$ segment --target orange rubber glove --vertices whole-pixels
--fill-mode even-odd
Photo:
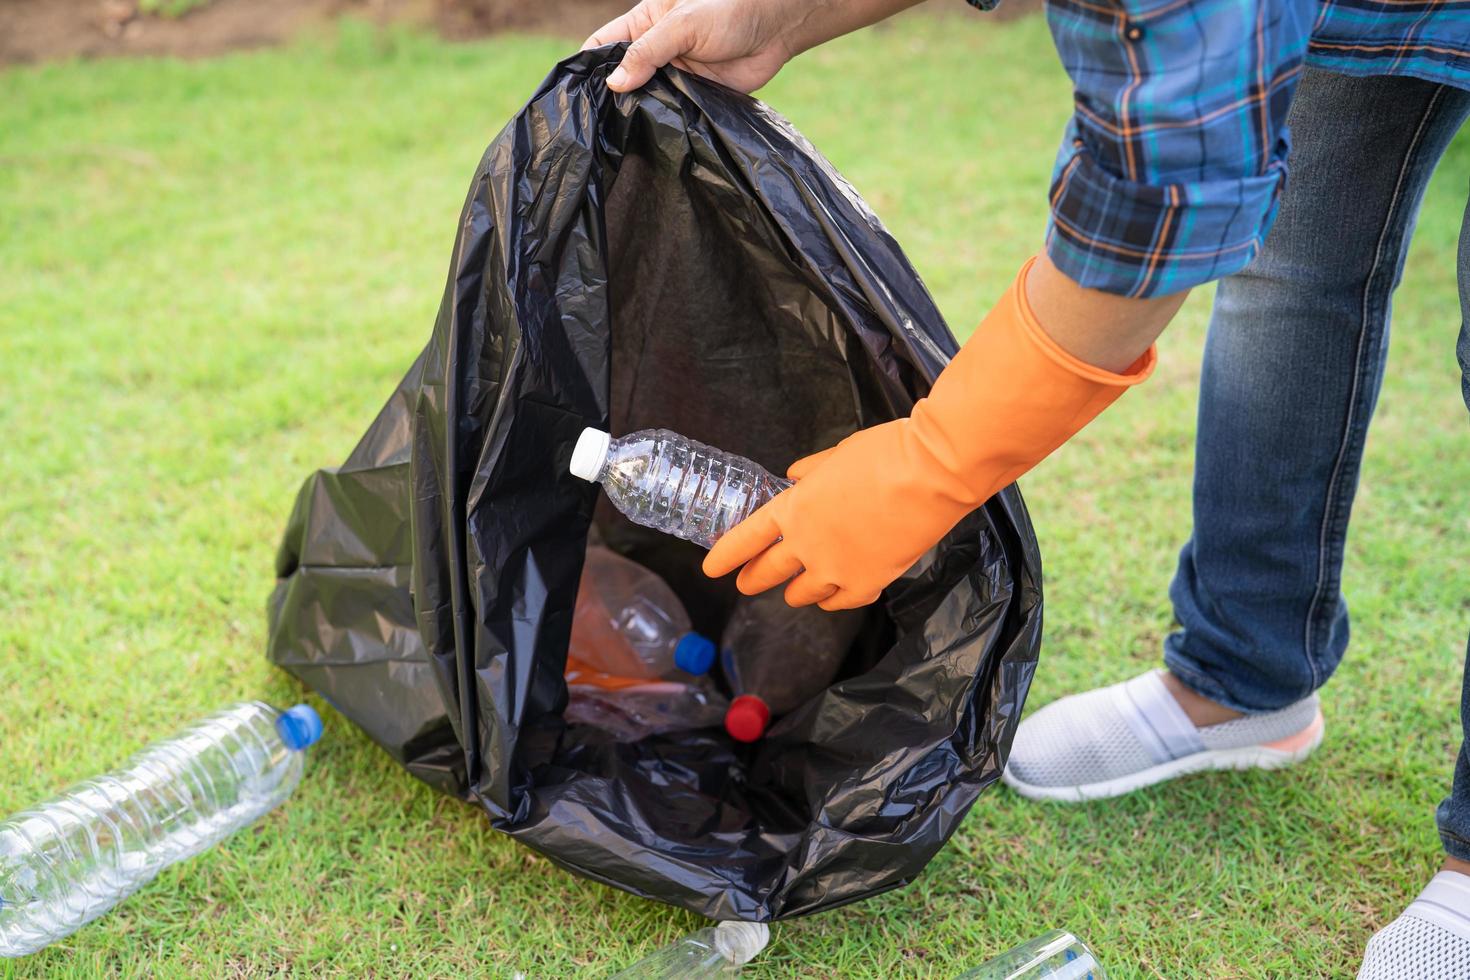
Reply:
[[[1117,399],[1127,387],[1147,379],[1157,358],[1152,347],[1122,375],[1086,365],[1059,347],[1041,328],[1024,297],[1029,263],[908,417],[855,432],[835,447],[792,464],[787,475],[798,481],[721,538],[703,561],[704,573],[717,578],[744,564],[736,584],[743,593],[756,594],[792,579],[784,595],[793,607],[815,603],[830,611],[869,604],[969,513],[1045,458]]]

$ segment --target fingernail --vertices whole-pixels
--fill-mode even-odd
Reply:
[[[619,66],[608,76],[607,83],[610,87],[617,87],[626,84],[628,74],[625,69]]]

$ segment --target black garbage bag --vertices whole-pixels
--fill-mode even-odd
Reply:
[[[418,778],[484,808],[496,827],[582,876],[716,918],[773,919],[824,910],[910,882],[954,831],[979,792],[1000,775],[1036,661],[1041,625],[1040,562],[1020,493],[1011,487],[970,516],[877,603],[837,682],[748,747],[710,729],[617,744],[595,729],[564,724],[564,662],[584,548],[594,520],[606,543],[660,573],[683,598],[698,629],[716,636],[735,599],[732,582],[705,579],[698,547],[628,524],[567,470],[572,445],[587,424],[622,432],[660,426],[753,458],[775,471],[857,429],[907,414],[957,346],[909,261],[854,191],[790,124],[753,99],[670,69],[633,95],[613,95],[602,83],[621,49],[582,52],[558,66],[482,157],[463,208],[442,305],[429,343],[342,468],[315,473],[301,489],[277,559],[278,584],[270,601],[270,659],[319,692]]]

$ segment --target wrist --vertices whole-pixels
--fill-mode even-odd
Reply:
[[[1125,374],[1152,346],[1182,305],[1188,291],[1165,296],[1143,299],[1128,298],[1085,287],[1070,279],[1044,252],[1029,263],[1020,287],[1031,321],[1052,346],[1084,365],[1107,372]]]
[[[837,37],[871,25],[918,4],[921,0],[795,0],[801,9],[797,20],[781,42],[793,57]]]
[[[1156,350],[1151,341],[1146,349],[1119,370],[1086,361],[1060,345],[1037,315],[1029,296],[1034,280],[1032,273],[1043,257],[1034,257],[1021,268],[1018,286],[1006,295],[1014,298],[1016,317],[1024,333],[1037,350],[1059,367],[1080,378],[1103,385],[1128,386],[1146,380],[1155,366]],[[1126,342],[1112,346],[1110,360],[1116,361],[1128,356],[1133,349]],[[1151,300],[1126,302],[1155,303]]]
[[[779,40],[788,52],[788,60],[840,35],[840,30],[834,30],[839,0],[797,0],[797,15],[795,21]]]

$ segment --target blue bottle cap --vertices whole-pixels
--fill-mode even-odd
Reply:
[[[716,659],[716,646],[710,639],[696,632],[690,632],[681,637],[676,645],[674,653],[674,662],[679,669],[694,675],[702,675],[709,671]]]
[[[318,713],[309,705],[302,703],[285,710],[276,718],[276,727],[279,735],[288,749],[300,751],[316,743],[323,733],[323,723]]]

